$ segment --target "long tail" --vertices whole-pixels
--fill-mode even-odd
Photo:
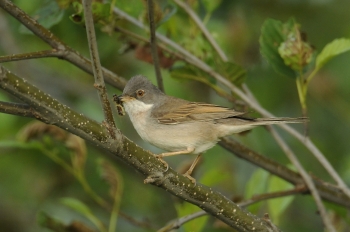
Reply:
[[[291,123],[304,123],[309,121],[309,118],[305,117],[291,118],[285,117],[282,117],[278,118],[258,118],[254,119],[251,123],[254,125],[269,125],[274,124]]]
[[[258,126],[277,124],[288,123],[304,123],[308,121],[309,119],[305,117],[293,118],[284,117],[276,118],[258,118],[254,119],[241,117],[233,117],[222,121],[227,130],[222,130],[225,132],[221,135],[224,136],[229,135],[235,133],[239,133],[245,131],[250,130]]]

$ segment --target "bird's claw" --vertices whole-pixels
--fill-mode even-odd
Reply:
[[[187,178],[195,185],[196,185],[196,179],[191,176],[188,172],[184,173],[183,176]]]

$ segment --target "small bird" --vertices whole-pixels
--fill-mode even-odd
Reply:
[[[157,147],[167,151],[156,156],[164,163],[167,171],[168,165],[163,159],[163,157],[185,154],[197,154],[196,158],[189,169],[184,175],[195,184],[195,179],[190,175],[200,158],[201,154],[215,145],[222,137],[252,129],[257,126],[285,123],[304,123],[308,118],[257,118],[253,119],[244,116],[245,112],[239,112],[229,108],[216,105],[198,102],[192,102],[166,95],[154,85],[145,76],[139,75],[131,78],[126,85],[121,96],[114,95],[114,100],[117,104],[119,114],[123,114],[121,108],[125,109],[134,127],[142,139]]]

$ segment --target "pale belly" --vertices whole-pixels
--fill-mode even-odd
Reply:
[[[203,123],[195,122],[197,123],[188,123],[172,125],[160,124],[154,119],[150,118],[150,110],[153,105],[142,105],[142,109],[138,104],[138,111],[135,111],[135,105],[131,104],[124,104],[125,109],[129,116],[135,129],[142,139],[157,147],[167,151],[180,151],[190,149],[194,149],[193,154],[201,153],[209,149],[215,145],[219,139],[217,134],[215,132],[214,125],[203,122]],[[130,111],[130,107],[134,107],[132,111]]]

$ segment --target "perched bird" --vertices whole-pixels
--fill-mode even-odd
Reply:
[[[172,156],[182,154],[198,154],[198,155],[188,171],[184,175],[195,183],[195,179],[190,176],[202,153],[214,146],[222,137],[252,129],[257,126],[285,123],[302,123],[306,121],[306,118],[257,118],[253,119],[244,116],[245,112],[239,112],[229,108],[211,104],[196,102],[192,102],[166,95],[154,85],[144,76],[139,75],[131,78],[126,85],[121,96],[114,95],[114,99],[118,105],[118,110],[119,114],[123,114],[121,106],[125,109],[134,127],[142,139],[161,149],[167,151],[156,156],[168,167],[167,163],[161,159],[167,156]]]

